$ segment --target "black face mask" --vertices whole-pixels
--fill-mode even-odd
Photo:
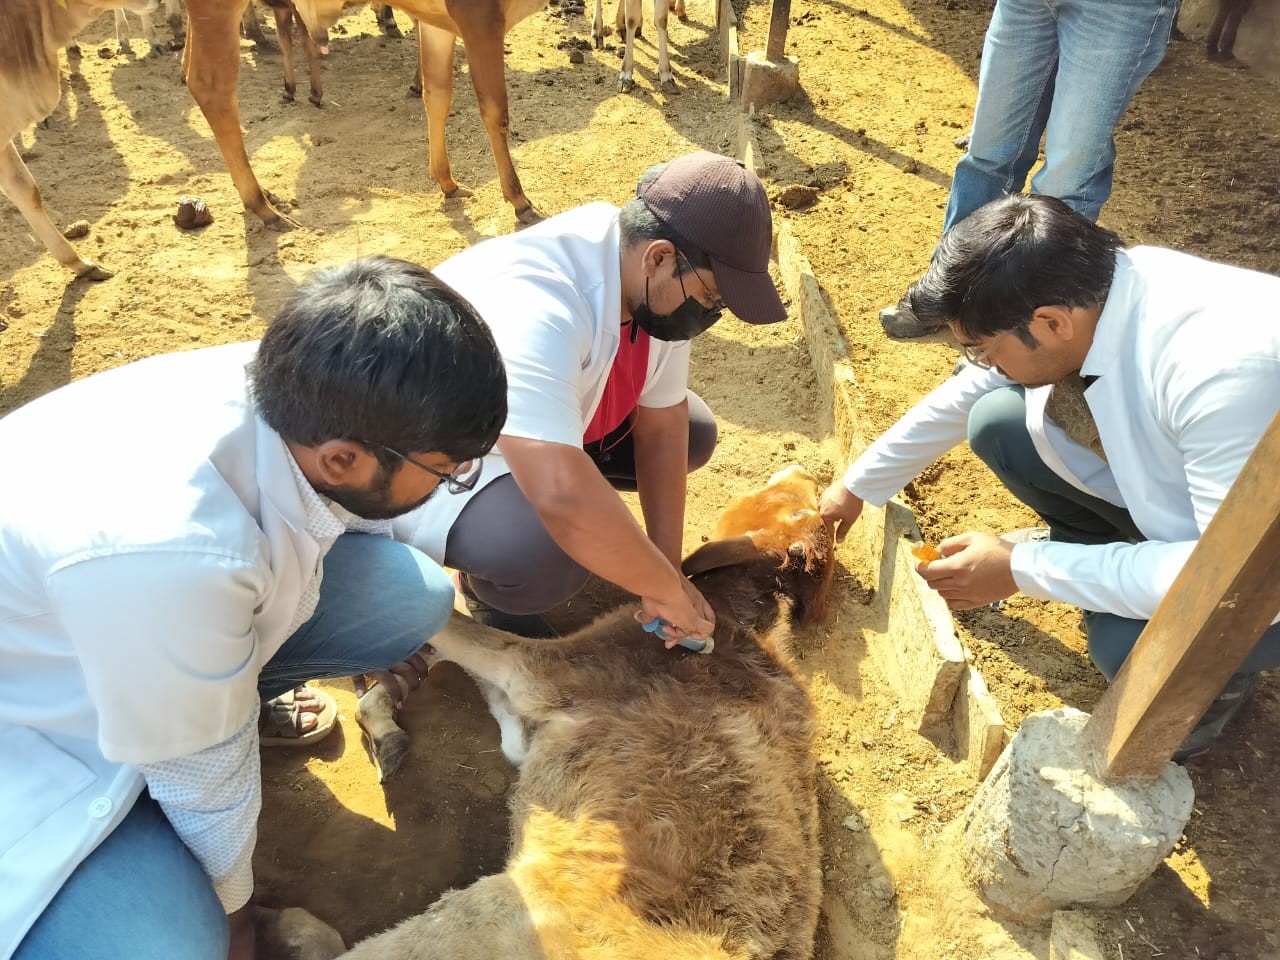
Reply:
[[[633,326],[630,340],[635,341],[639,328],[655,339],[666,341],[679,341],[690,340],[706,330],[720,318],[723,307],[707,307],[690,295],[671,313],[663,315],[654,313],[649,306],[648,280],[646,277],[646,289],[645,302],[632,309]]]

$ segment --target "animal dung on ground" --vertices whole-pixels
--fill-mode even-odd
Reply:
[[[173,218],[174,222],[179,228],[187,230],[203,227],[213,222],[214,218],[204,202],[198,198],[182,195],[179,199],[178,211]]]
[[[801,209],[813,205],[818,199],[819,191],[816,187],[809,185],[791,184],[775,192],[774,201],[788,209]]]
[[[87,220],[77,220],[68,225],[62,232],[64,237],[68,239],[80,239],[88,236],[90,230],[90,226]]]

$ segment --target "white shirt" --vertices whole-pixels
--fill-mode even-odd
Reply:
[[[1012,552],[1012,573],[1020,590],[1030,596],[1064,602],[1133,619],[1150,619],[1280,405],[1280,278],[1157,248],[1140,247],[1118,253],[1115,276],[1080,374],[1097,378],[1084,394],[1098,426],[1106,462],[1072,440],[1043,414],[1049,387],[1027,389],[1027,426],[1038,452],[1052,470],[1078,488],[1127,509],[1146,542],[1081,545],[1049,542],[1018,544]],[[846,488],[869,503],[883,504],[938,456],[965,438],[969,409],[983,393],[1011,383],[995,371],[967,367],[924,398],[853,463],[845,475]]]
[[[606,203],[589,203],[516,233],[484,241],[441,263],[433,272],[473,304],[491,329],[503,358],[508,380],[508,416],[502,434],[582,447],[582,437],[601,400],[621,336],[621,287],[618,209]],[[641,406],[658,408],[676,405],[686,398],[690,343],[653,340],[650,346],[645,384],[638,401]],[[433,498],[417,510],[395,521],[396,535],[442,563],[448,531],[470,499],[470,494]],[[478,489],[509,470],[497,451],[487,456]]]
[[[252,831],[256,797],[209,794],[202,771],[210,752],[239,755],[238,767],[256,763],[257,677],[296,623],[303,594],[318,575],[323,549],[311,533],[288,447],[256,417],[245,395],[244,366],[257,347],[250,343],[153,358],[82,380],[47,395],[0,419],[0,444],[13,455],[0,475],[0,892],[0,956],[7,956],[71,872],[119,823],[143,788],[142,769],[168,771],[157,786],[167,813],[184,809],[202,824],[223,805],[236,811],[222,827],[225,840],[211,844],[183,835],[213,876],[235,874]]]

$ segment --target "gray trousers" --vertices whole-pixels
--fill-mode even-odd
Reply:
[[[553,541],[512,476],[508,474],[490,483],[472,498],[448,533],[444,565],[466,572],[470,586],[479,600],[507,614],[542,613],[570,599],[585,586],[590,573],[570,557]],[[583,447],[615,489],[636,490],[634,448],[628,422],[602,440]],[[717,429],[713,413],[702,399],[690,391],[687,396],[689,411],[689,470],[694,471],[709,461],[717,442]]]
[[[1026,428],[1026,410],[1023,387],[1006,387],[985,395],[974,406],[969,416],[968,437],[971,448],[1015,497],[1039,514],[1049,528],[1051,541],[1096,544],[1124,541],[1137,542],[1145,539],[1135,526],[1128,511],[1080,491],[1052,471],[1040,458]],[[1114,678],[1148,621],[1131,619],[1104,612],[1084,611],[1090,658],[1108,680]],[[1253,673],[1280,667],[1280,623],[1267,629],[1238,672]]]

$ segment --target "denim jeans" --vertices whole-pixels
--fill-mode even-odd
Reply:
[[[1059,542],[1097,544],[1144,539],[1127,510],[1078,490],[1051,470],[1039,457],[1026,427],[1026,408],[1023,388],[1015,386],[995,390],[979,399],[970,412],[968,430],[970,447],[1015,497],[1036,512],[1050,528],[1050,539]],[[1090,658],[1107,680],[1113,680],[1148,621],[1121,617],[1107,612],[1083,611]],[[1280,624],[1267,629],[1238,672],[1253,673],[1280,667]]]
[[[120,825],[75,871],[20,944],[14,960],[52,960],[56,958],[156,960],[225,960],[228,947],[227,918],[206,874],[175,833],[159,807],[145,792]],[[420,648],[443,625],[452,609],[454,589],[444,571],[423,553],[379,535],[349,534],[339,537],[323,561],[323,578],[317,610],[264,666],[258,682],[261,696],[273,697],[309,679],[344,676],[387,667]]]
[[[1045,137],[1045,164],[1032,181],[1031,192],[1057,197],[1083,216],[1095,221],[1111,191],[1115,154],[1113,130],[1136,91],[1164,55],[1174,14],[1174,0],[998,0],[986,35],[969,147],[955,171],[942,232],[985,204],[1007,194],[1020,193],[1038,156],[1041,135]]]

